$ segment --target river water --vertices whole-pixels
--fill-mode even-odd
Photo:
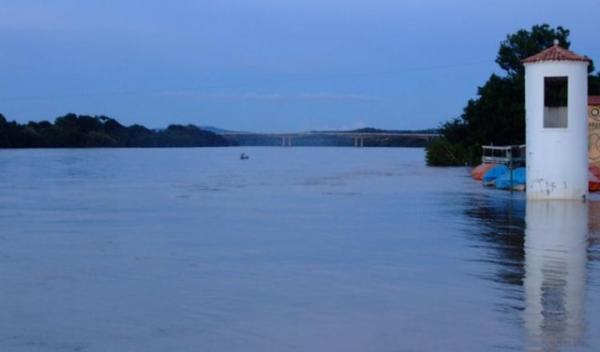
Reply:
[[[359,148],[202,148],[194,149],[0,150],[0,351],[522,351],[597,351],[600,345],[600,202],[525,202],[523,194],[486,189],[469,178],[467,168],[426,168],[423,150]],[[250,160],[239,160],[240,152],[248,153]]]

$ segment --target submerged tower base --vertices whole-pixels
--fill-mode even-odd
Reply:
[[[554,46],[524,60],[525,70],[526,114],[526,144],[527,148],[526,159],[527,171],[526,191],[528,199],[571,199],[586,200],[588,193],[588,134],[587,105],[588,71],[589,59],[561,48],[556,41]]]

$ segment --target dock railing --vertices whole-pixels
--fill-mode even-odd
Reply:
[[[507,166],[511,169],[515,167],[525,165],[526,149],[526,145],[511,145],[509,146],[482,146],[482,163],[502,164]]]

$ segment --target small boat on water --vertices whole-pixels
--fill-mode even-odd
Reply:
[[[498,189],[507,190],[524,191],[526,183],[526,169],[522,167],[510,170],[495,179],[495,187]]]
[[[491,163],[483,163],[478,166],[471,171],[471,175],[475,180],[482,181],[485,174],[491,169],[496,166],[497,166],[497,164]]]
[[[525,170],[523,167],[525,164],[525,153],[526,149],[524,145],[512,145],[510,146],[482,146],[482,164],[475,168],[472,173],[473,178],[482,180],[484,185],[501,189],[524,189],[525,185]],[[517,174],[516,170],[518,170],[518,179],[516,179]]]
[[[503,165],[495,165],[495,166],[489,169],[484,175],[482,180],[485,187],[486,186],[494,186],[497,178],[509,172],[510,170],[507,166]]]
[[[482,180],[484,185],[498,188],[496,189],[524,191],[526,187],[526,169],[523,167],[516,168],[511,170],[504,166],[493,165],[492,167],[486,166],[491,164],[484,164],[480,165],[472,171],[472,177],[476,180]],[[589,192],[600,192],[600,166],[591,164],[589,167]],[[483,170],[485,173],[483,177],[479,176]]]
[[[240,155],[240,160],[245,160],[249,159],[249,156],[247,154],[243,153]]]

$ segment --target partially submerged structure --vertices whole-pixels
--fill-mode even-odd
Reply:
[[[483,146],[483,165],[475,169],[473,174],[476,179],[482,173],[494,171],[488,164],[499,164],[510,170],[520,167],[517,179],[513,178],[513,171],[509,171],[509,189],[521,189],[525,188],[529,199],[587,199],[588,189],[595,190],[600,182],[600,97],[588,97],[588,66],[591,60],[562,48],[556,40],[554,46],[523,60],[525,73],[526,146]],[[495,184],[495,180],[488,180],[488,184]]]
[[[588,115],[589,137],[589,161],[590,165],[595,167],[600,168],[600,96],[589,96],[588,99]]]
[[[525,67],[526,148],[526,191],[528,199],[586,199],[588,194],[588,123],[587,119],[588,101],[588,71],[589,59],[562,48],[555,40],[555,45],[522,61]]]

